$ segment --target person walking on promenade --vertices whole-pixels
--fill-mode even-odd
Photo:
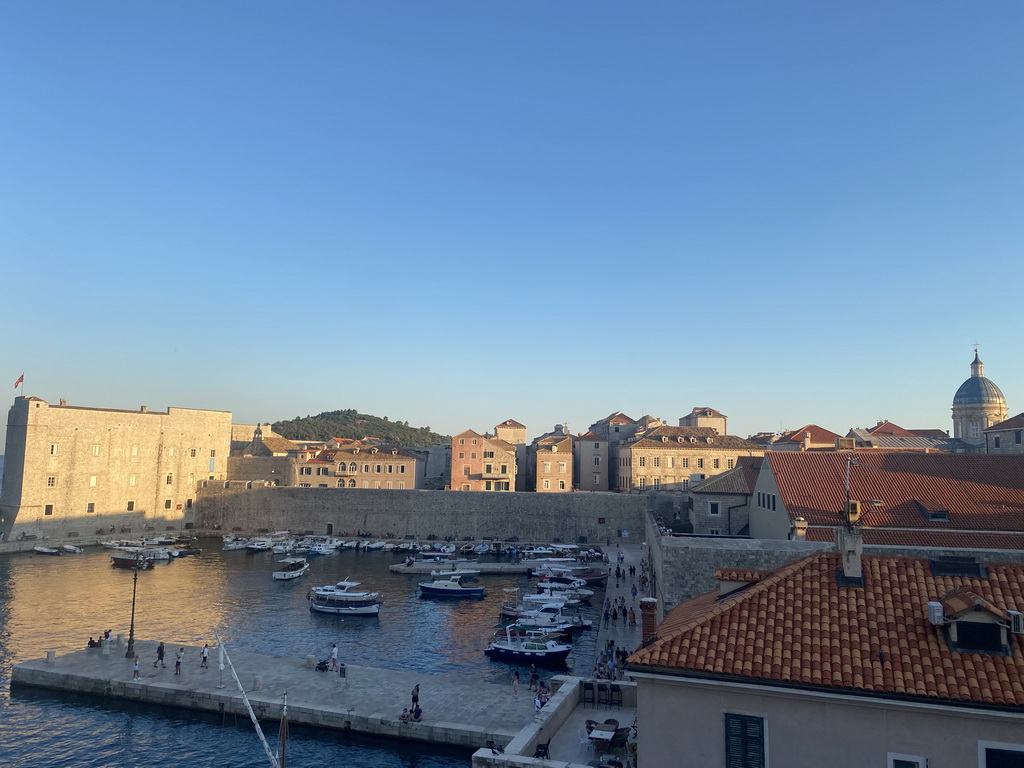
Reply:
[[[603,613],[604,622],[605,628],[608,628],[609,626],[611,611],[606,607]]]
[[[538,683],[538,676],[537,669],[535,664],[531,664],[531,669],[529,683],[529,690],[533,692],[536,688]]]
[[[514,671],[512,677],[512,686],[513,694],[517,696],[519,692],[519,675],[518,671]]]
[[[420,687],[417,683],[411,691],[411,709],[414,710],[418,707],[419,699],[419,691]]]
[[[139,657],[135,655],[133,665],[133,679],[140,679],[139,662]]]
[[[635,582],[634,582],[631,589],[631,594],[634,605],[635,605],[637,596],[638,594],[638,590]]]
[[[175,675],[181,675],[181,666],[184,656],[184,648],[180,647],[179,651],[176,652],[175,665]]]
[[[331,664],[330,671],[337,671],[339,667],[338,666],[338,650],[336,644],[332,644],[330,659]]]
[[[160,666],[166,668],[164,661],[165,655],[165,647],[163,642],[161,641],[157,648],[157,659],[153,665],[155,667]]]
[[[201,663],[200,668],[208,668],[209,648],[209,644],[205,644],[201,652]]]
[[[628,614],[628,626],[632,628],[632,627],[636,627],[636,623],[635,612],[633,608],[630,608]]]

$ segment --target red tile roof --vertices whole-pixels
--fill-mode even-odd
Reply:
[[[659,626],[656,640],[628,657],[629,669],[663,674],[706,677],[834,692],[869,694],[960,705],[1024,707],[1024,636],[1009,634],[1010,656],[954,651],[946,640],[946,628],[929,624],[928,605],[963,585],[998,609],[1024,611],[1024,564],[989,564],[987,577],[933,576],[928,559],[863,557],[864,588],[838,586],[837,575],[843,561],[837,553],[820,553],[778,569],[761,582],[719,601],[714,591],[678,605]]]
[[[872,434],[902,437],[915,437],[915,432],[905,429],[887,420],[877,423],[874,427],[866,429]]]
[[[845,476],[847,459],[853,457],[860,465],[850,467],[850,497],[861,501],[862,523],[866,528],[895,527],[957,530],[1024,531],[1024,455],[997,455],[902,452],[882,452],[867,450],[851,452],[766,452],[766,459],[774,474],[789,518],[804,517],[811,526],[840,525],[845,504]],[[928,519],[918,502],[938,503],[948,511],[948,521]],[[870,500],[881,501],[879,505],[870,504]]]
[[[823,428],[815,424],[808,424],[799,429],[786,432],[779,437],[776,443],[789,442],[802,443],[806,433],[810,432],[810,442],[814,444],[827,444],[834,445],[837,438],[841,437],[840,435]]]
[[[882,528],[861,528],[865,545],[872,546],[921,547],[953,549],[990,550],[1024,550],[1024,533],[997,533],[978,531],[946,530],[898,530]],[[834,527],[809,527],[805,535],[808,541],[834,542]]]
[[[1020,429],[1024,428],[1024,412],[1015,416],[998,423],[994,424],[986,429],[985,432],[1000,430],[1015,429]]]

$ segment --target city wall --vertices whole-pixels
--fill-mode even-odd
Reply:
[[[255,531],[291,530],[354,535],[361,531],[379,537],[390,536],[423,540],[432,535],[438,538],[492,537],[501,540],[516,536],[520,542],[548,542],[558,539],[567,543],[613,543],[622,537],[642,541],[649,497],[641,495],[584,493],[543,494],[278,487],[240,482],[210,483],[197,494],[195,526],[204,529]]]

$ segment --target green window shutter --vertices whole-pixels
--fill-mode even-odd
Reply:
[[[764,718],[726,713],[725,718],[726,760],[726,768],[764,768]]]

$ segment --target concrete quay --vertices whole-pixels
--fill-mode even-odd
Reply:
[[[523,691],[516,697],[510,687],[459,677],[346,665],[344,678],[336,673],[321,673],[308,666],[308,659],[253,654],[230,651],[231,660],[257,717],[274,721],[280,718],[284,693],[288,694],[288,720],[317,727],[474,748],[505,747],[535,716],[531,693]],[[166,668],[154,668],[157,642],[136,641],[135,648],[140,658],[140,680],[132,680],[132,662],[125,657],[125,646],[112,643],[108,653],[95,648],[18,663],[12,669],[11,687],[30,686],[118,699],[247,716],[243,700],[229,669],[218,670],[218,652],[213,648],[207,669],[200,669],[200,648],[186,646],[181,676],[174,675],[174,655],[179,646],[166,646]],[[402,723],[398,715],[410,704],[412,687],[420,684],[420,704],[425,714],[421,723]]]
[[[481,575],[527,574],[534,566],[523,563],[518,564],[504,563],[454,562],[455,567],[476,570],[480,571]],[[433,571],[447,571],[452,569],[453,562],[447,561],[427,562],[417,561],[410,565],[399,563],[389,566],[389,571],[398,574],[428,575]]]

